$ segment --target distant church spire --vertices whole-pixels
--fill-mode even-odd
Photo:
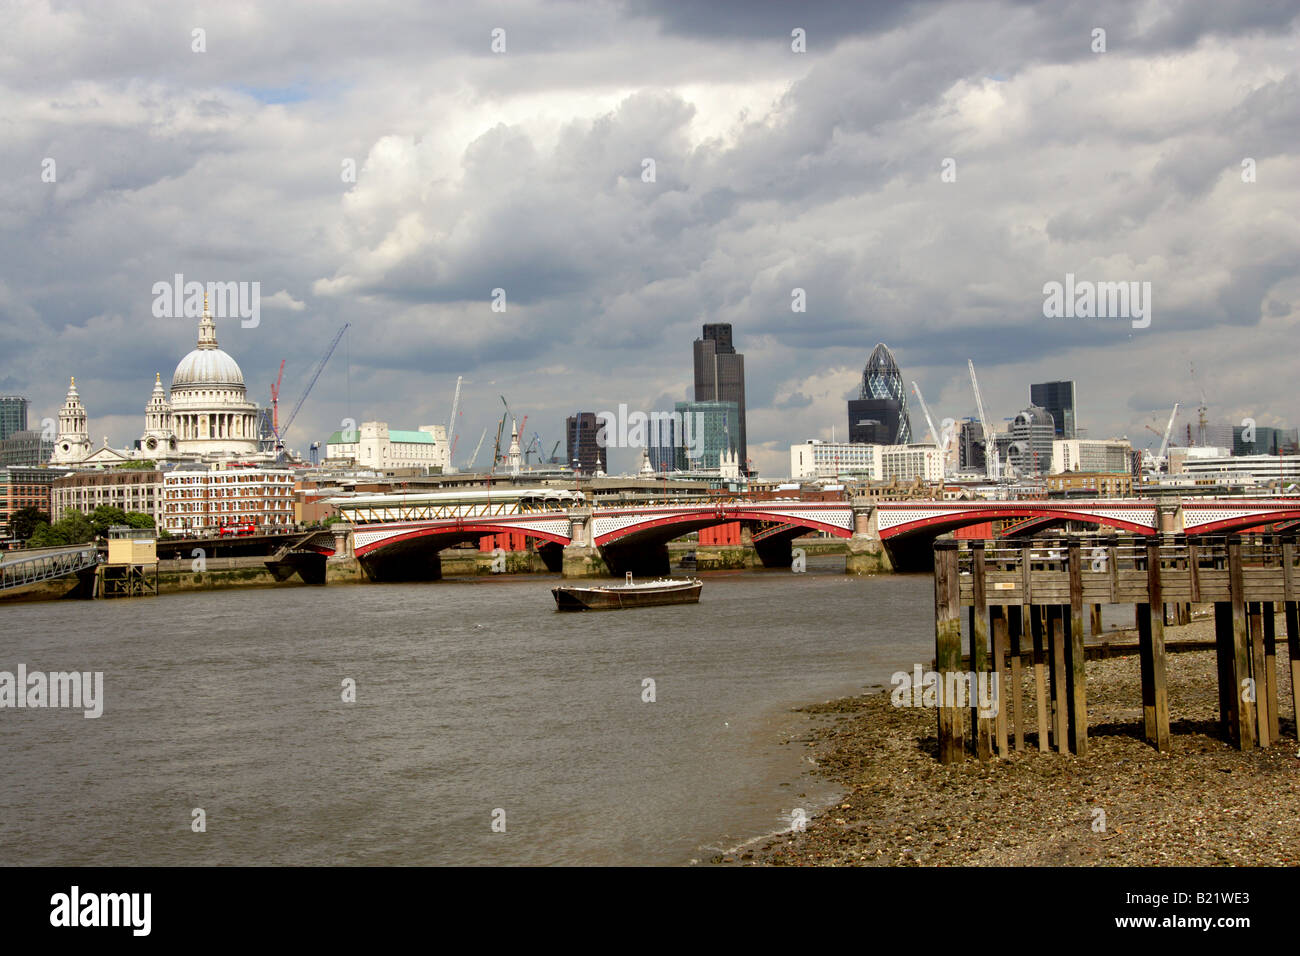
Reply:
[[[199,334],[196,348],[203,349],[214,349],[218,348],[215,325],[212,320],[209,310],[207,293],[205,291],[203,313],[199,325]]]

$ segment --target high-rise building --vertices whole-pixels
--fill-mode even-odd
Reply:
[[[601,423],[595,412],[580,412],[566,419],[566,433],[567,463],[580,474],[589,475],[607,471],[607,451],[604,443],[598,440],[598,436]]]
[[[1054,422],[1050,413],[1044,408],[1031,405],[1017,414],[1009,429],[1011,440],[1007,448],[1008,457],[1004,460],[1022,475],[1041,475],[1050,472],[1053,458]]]
[[[958,436],[959,452],[959,468],[963,471],[986,471],[987,463],[983,427],[979,422],[971,421],[964,421],[961,425]]]
[[[878,343],[870,355],[864,369],[859,398],[848,402],[849,442],[883,444],[911,444],[912,436],[901,372],[891,350],[882,343]]]
[[[744,355],[735,351],[732,338],[732,326],[728,323],[704,324],[702,338],[694,341],[694,398],[696,403],[735,403],[736,411],[729,425],[733,448],[738,454],[742,474],[751,475],[747,450]]]
[[[678,453],[682,440],[682,423],[678,415],[660,414],[650,416],[647,455],[650,467],[656,473],[671,472],[679,469]]]
[[[1297,453],[1298,440],[1297,429],[1289,429],[1264,426],[1256,426],[1253,442],[1245,440],[1246,430],[1243,426],[1234,426],[1233,431],[1232,454],[1236,456],[1259,455],[1292,455]]]
[[[42,432],[33,430],[20,430],[0,440],[0,467],[37,467],[47,464],[51,459],[54,448],[54,440],[45,438]]]
[[[0,440],[6,439],[16,432],[28,430],[28,398],[16,395],[0,396]]]
[[[1072,439],[1077,437],[1076,410],[1076,386],[1074,381],[1068,380],[1033,384],[1030,387],[1031,405],[1045,409],[1052,416],[1054,424],[1054,436],[1059,439]]]
[[[675,411],[683,425],[677,451],[678,470],[705,470],[720,469],[724,454],[733,455],[738,453],[736,427],[739,411],[737,403],[732,401],[675,402]]]

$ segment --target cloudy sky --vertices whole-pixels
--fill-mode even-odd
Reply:
[[[1144,446],[1178,400],[1194,408],[1203,387],[1213,421],[1300,424],[1295,336],[1300,317],[1300,5],[1283,2],[727,2],[275,3],[49,3],[5,0],[0,6],[0,389],[30,396],[35,419],[54,415],[75,373],[95,439],[121,446],[138,437],[155,372],[169,373],[195,342],[195,320],[152,316],[153,283],[172,279],[261,282],[261,324],[219,321],[218,336],[262,404],[283,357],[285,402],[294,402],[336,330],[352,324],[287,439],[301,449],[350,417],[408,428],[447,420],[457,375],[466,377],[457,461],[465,460],[506,399],[549,452],[574,410],[668,408],[691,392],[691,345],[705,322],[731,322],[747,364],[750,456],[766,476],[786,474],[791,442],[846,432],[846,405],[873,345],[884,340],[940,418],[975,414],[965,360],[975,360],[990,418],[1008,418],[1027,403],[1030,381],[1076,378],[1082,424],[1094,438],[1125,433]],[[1080,280],[1151,282],[1150,327],[1119,318],[1045,318],[1043,285],[1072,273]],[[792,289],[806,290],[807,311],[792,312]],[[491,310],[494,288],[505,289],[506,312]]]

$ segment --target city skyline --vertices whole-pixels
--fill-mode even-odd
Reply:
[[[748,452],[762,475],[783,472],[790,444],[837,432],[871,346],[886,341],[939,419],[974,414],[964,360],[974,359],[992,421],[1015,415],[1030,383],[1073,378],[1083,394],[1087,434],[1149,444],[1176,400],[1193,410],[1204,388],[1213,422],[1289,426],[1300,416],[1286,387],[1296,369],[1265,346],[1295,332],[1298,241],[1279,210],[1295,207],[1294,12],[1189,3],[1158,5],[1143,19],[1121,3],[1065,8],[940,4],[764,9],[743,18],[645,3],[599,7],[559,4],[453,14],[395,9],[381,36],[351,29],[344,10],[304,27],[295,8],[258,12],[238,23],[216,10],[200,25],[171,10],[98,21],[77,9],[28,8],[10,25],[17,52],[3,92],[17,107],[0,159],[11,172],[0,188],[9,223],[0,289],[0,391],[31,398],[31,419],[55,418],[70,376],[76,374],[96,445],[134,440],[144,406],[139,385],[172,368],[193,334],[189,317],[155,318],[152,286],[179,273],[203,282],[261,282],[260,323],[218,318],[218,336],[243,367],[251,399],[265,406],[279,359],[286,358],[285,394],[296,397],[334,329],[353,322],[288,441],[302,452],[350,417],[407,427],[446,422],[457,375],[466,377],[462,437],[496,420],[501,390],[550,446],[575,408],[665,409],[694,396],[686,348],[705,323],[731,323],[746,355]],[[1149,327],[1115,318],[1044,318],[1044,287],[1079,281],[1152,283]],[[617,449],[610,468],[635,471],[636,454]],[[505,24],[507,51],[491,52],[491,30]],[[44,35],[61,37],[60,58],[44,56]],[[791,50],[793,28],[807,31],[807,53]],[[1107,29],[1106,52],[1092,50],[1097,25]],[[191,50],[193,29],[205,30],[205,50]],[[632,79],[627,48],[645,57]],[[499,287],[508,310],[491,311]]]

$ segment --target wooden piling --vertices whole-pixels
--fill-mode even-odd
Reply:
[[[1034,668],[1038,738],[1038,747],[1041,752],[1047,752],[1050,746],[1049,735],[1049,709],[1047,693],[1046,615],[1044,607],[1036,605],[1030,607],[1030,615]]]
[[[1080,542],[1076,539],[1069,542],[1067,551],[1070,601],[1069,639],[1065,646],[1067,666],[1067,678],[1069,729],[1069,742],[1071,751],[1078,756],[1086,756],[1088,747],[1088,725],[1086,685],[1086,666],[1082,587],[1082,555]]]
[[[1287,538],[1282,544],[1283,575],[1284,583],[1284,614],[1288,645],[1289,664],[1291,676],[1293,715],[1297,737],[1300,738],[1300,606],[1297,602],[1300,597],[1296,592],[1296,576],[1294,567],[1295,553],[1295,538]]]
[[[964,749],[961,712],[942,690],[949,685],[947,675],[958,672],[961,666],[961,639],[960,600],[957,544],[953,542],[936,542],[934,553],[935,597],[936,670],[940,686],[940,696],[937,709],[938,731],[938,753],[941,763],[961,762],[964,758]]]
[[[1051,649],[1050,666],[1053,731],[1053,746],[1060,753],[1069,747],[1068,714],[1069,710],[1065,653],[1065,605],[1051,605],[1048,609],[1049,630]]]
[[[1264,658],[1266,695],[1269,719],[1268,723],[1270,740],[1275,743],[1280,739],[1280,717],[1278,695],[1276,649],[1276,610],[1274,602],[1269,601],[1262,604]]]
[[[1271,742],[1270,719],[1268,709],[1269,705],[1263,631],[1263,614],[1261,602],[1247,602],[1247,611],[1252,679],[1255,699],[1256,729],[1256,738],[1260,747],[1268,747]]]
[[[1011,648],[1011,695],[1016,751],[1025,751],[1025,728],[1023,698],[1023,683],[1022,664],[1024,625],[1027,618],[1028,608],[1014,605],[1008,609],[1009,632]]]
[[[1005,703],[1010,695],[1007,678],[1006,661],[1009,639],[1008,608],[999,605],[990,608],[990,627],[993,645],[992,674],[995,679],[993,700],[996,711],[994,725],[996,752],[1001,756],[1005,756],[1009,753],[1008,738],[1008,722]]]
[[[1253,693],[1247,693],[1245,681],[1250,677],[1251,661],[1248,627],[1244,595],[1244,573],[1240,538],[1231,537],[1227,540],[1232,631],[1231,684],[1236,702],[1236,715],[1235,726],[1230,726],[1230,737],[1235,745],[1244,750],[1255,747],[1257,719]]]
[[[989,614],[985,586],[985,541],[972,541],[972,589],[973,601],[970,613],[969,639],[970,643],[969,659],[972,679],[969,687],[972,736],[978,758],[983,763],[992,757],[992,720],[980,714],[976,680],[988,671],[988,643]]]
[[[1163,598],[1160,570],[1159,543],[1148,539],[1147,552],[1148,602],[1138,605],[1139,650],[1145,739],[1154,745],[1156,751],[1167,751],[1170,746],[1170,736],[1163,615],[1155,610],[1161,607]]]

